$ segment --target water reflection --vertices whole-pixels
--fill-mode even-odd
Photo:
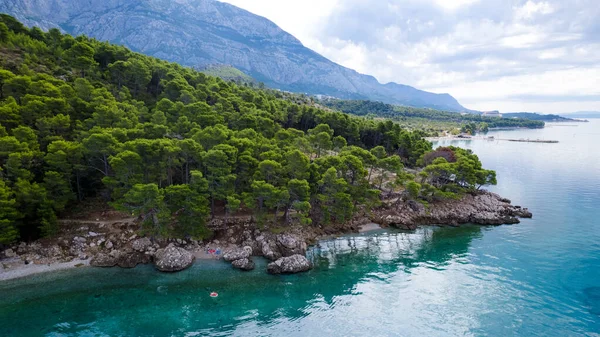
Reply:
[[[426,228],[413,232],[384,231],[368,235],[350,236],[321,242],[308,253],[316,267],[310,273],[288,276],[268,276],[263,272],[266,262],[259,260],[257,272],[241,273],[220,262],[201,262],[189,270],[178,274],[159,274],[147,266],[129,270],[110,269],[106,270],[89,269],[39,276],[26,281],[8,282],[0,286],[0,292],[4,295],[0,301],[0,336],[81,336],[85,335],[156,336],[185,335],[191,331],[200,335],[220,335],[278,325],[284,322],[293,322],[312,314],[349,304],[346,295],[360,296],[357,285],[367,282],[384,282],[397,273],[410,273],[413,268],[423,266],[434,269],[443,269],[450,262],[465,256],[473,239],[481,236],[481,227],[470,226],[461,228]],[[214,290],[219,292],[219,298],[209,298],[208,293]]]

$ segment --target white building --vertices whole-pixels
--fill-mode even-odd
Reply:
[[[499,111],[485,111],[487,112],[483,112],[482,115],[484,117],[497,117],[502,118],[502,116]]]

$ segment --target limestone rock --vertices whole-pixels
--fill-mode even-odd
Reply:
[[[279,248],[281,255],[285,257],[295,255],[305,255],[307,247],[303,239],[302,239],[297,236],[289,234],[281,234],[277,236],[277,244]]]
[[[429,225],[434,224],[455,226],[461,224],[471,223],[485,225],[515,224],[520,222],[519,218],[529,218],[533,215],[525,208],[511,205],[509,200],[502,198],[496,194],[484,190],[473,194],[467,194],[459,200],[448,200],[431,203],[427,209],[422,205],[413,201],[404,202],[400,201],[392,208],[377,211],[378,223],[387,226],[392,226],[404,229],[414,229],[419,225]]]
[[[263,256],[268,259],[272,261],[274,261],[282,257],[278,247],[277,246],[274,242],[265,240],[262,244],[261,251]]]
[[[146,250],[151,246],[152,246],[152,242],[147,238],[140,238],[133,241],[132,246],[133,250],[140,252],[142,252]]]
[[[176,247],[170,244],[167,248],[157,251],[155,255],[154,262],[155,266],[159,271],[168,272],[173,272],[182,270],[187,268],[193,264],[194,258],[193,254],[189,252],[182,248]]]
[[[246,259],[251,256],[252,252],[252,248],[250,247],[245,247],[243,248],[237,248],[229,250],[223,254],[223,259],[228,262],[236,261],[237,260]]]
[[[393,83],[381,84],[374,77],[361,74],[329,60],[306,48],[299,40],[268,20],[226,3],[209,0],[180,0],[176,1],[158,0],[118,0],[90,1],[56,0],[51,1],[12,0],[0,2],[0,12],[12,15],[29,26],[37,26],[45,30],[54,27],[59,27],[74,35],[84,34],[91,37],[124,45],[139,52],[192,67],[204,66],[217,64],[230,65],[242,71],[239,76],[243,78],[250,74],[279,89],[302,88],[302,92],[313,92],[340,97],[361,97],[389,103],[421,107],[433,107],[450,111],[465,111],[463,107],[450,94],[439,94],[422,91],[412,87]]]
[[[119,257],[117,263],[119,267],[124,268],[133,268],[140,264],[146,264],[150,262],[150,258],[148,255],[138,252],[129,252],[131,253],[121,254]]]
[[[16,256],[16,254],[12,249],[8,249],[4,251],[4,256],[7,258],[12,258]]]
[[[308,271],[312,268],[312,264],[308,260],[307,258],[301,255],[295,255],[287,257],[283,257],[275,261],[268,264],[267,269],[268,273],[273,274],[290,274]]]
[[[239,259],[232,262],[232,266],[235,268],[240,269],[246,271],[252,270],[256,267],[254,263],[251,259],[247,258],[243,258],[245,259]]]
[[[117,257],[102,253],[99,254],[98,254],[90,261],[90,265],[100,267],[113,267],[117,265],[118,261]]]

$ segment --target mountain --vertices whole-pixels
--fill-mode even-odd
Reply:
[[[57,27],[70,34],[83,34],[129,47],[135,51],[193,67],[204,67],[211,64],[226,64],[234,67],[271,87],[287,91],[326,95],[347,99],[368,99],[394,104],[432,108],[453,111],[467,111],[457,100],[448,94],[438,94],[422,91],[409,86],[393,83],[381,84],[372,76],[364,75],[335,63],[307,48],[298,40],[267,19],[226,3],[210,0],[13,0],[0,2],[0,11],[14,16],[29,26],[38,26],[43,29]]]

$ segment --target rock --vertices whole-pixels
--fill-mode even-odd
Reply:
[[[246,271],[252,270],[256,267],[254,263],[251,259],[246,258],[242,259],[236,260],[232,262],[232,266],[235,268]]]
[[[95,237],[99,235],[100,234],[90,231],[88,234],[89,237]]]
[[[98,254],[90,261],[90,265],[98,267],[113,267],[117,265],[118,261],[116,257],[107,254],[101,253],[99,254]]]
[[[223,254],[223,259],[228,262],[236,261],[237,260],[246,259],[251,256],[252,252],[252,248],[250,247],[245,247],[243,248],[237,248],[229,250]]]
[[[275,261],[268,264],[267,269],[268,273],[273,274],[289,274],[303,272],[310,270],[312,268],[312,264],[304,256],[300,255],[295,255],[287,257],[283,257]]]
[[[15,257],[12,258],[5,259],[1,261],[0,262],[0,267],[3,269],[13,269],[23,265],[27,263],[19,258]]]
[[[147,250],[151,245],[152,247],[152,242],[147,238],[139,238],[141,239],[136,239],[132,244],[132,248],[136,251],[141,252]]]
[[[18,254],[25,254],[28,250],[28,248],[26,244],[27,243],[21,242],[22,243],[18,246],[17,251]],[[68,246],[69,243],[67,241],[66,245]]]
[[[150,256],[139,252],[131,252],[129,253],[120,255],[117,263],[119,267],[126,268],[133,268],[140,264],[146,264],[150,262]]]
[[[279,248],[281,255],[284,257],[295,255],[305,255],[307,247],[305,242],[300,238],[294,235],[288,234],[281,234],[277,236],[277,244]]]
[[[4,256],[7,258],[12,258],[16,256],[16,254],[12,249],[8,249],[4,251]]]
[[[159,271],[168,272],[173,272],[182,270],[187,268],[193,264],[194,258],[193,254],[181,248],[170,245],[167,248],[159,250],[155,255],[154,262],[155,266]]]
[[[414,229],[419,225],[442,225],[457,226],[461,224],[470,223],[485,225],[515,224],[520,222],[518,218],[528,218],[533,216],[526,208],[511,205],[510,200],[502,198],[498,195],[487,191],[477,191],[479,192],[466,194],[460,200],[444,200],[430,203],[427,208],[414,201],[403,202],[399,201],[392,207],[375,212],[375,221],[386,226],[392,226],[403,229]]]
[[[87,260],[88,256],[86,255],[88,254],[83,253],[79,254],[78,258],[81,260]]]
[[[282,257],[282,256],[276,244],[270,241],[263,241],[262,244],[261,251],[263,256],[268,259],[272,261],[274,261]]]
[[[251,240],[247,240],[241,243],[242,246],[251,248],[252,250],[251,256],[252,255],[256,255],[258,256],[262,255],[262,242],[260,245],[257,241]]]
[[[113,249],[109,254],[110,256],[114,258],[118,258],[121,254],[121,252],[115,249]]]
[[[78,243],[86,243],[87,240],[85,238],[76,236],[76,237],[73,238],[73,242]]]
[[[110,249],[114,248],[113,247],[113,245],[112,241],[107,241],[105,245],[105,248]]]

